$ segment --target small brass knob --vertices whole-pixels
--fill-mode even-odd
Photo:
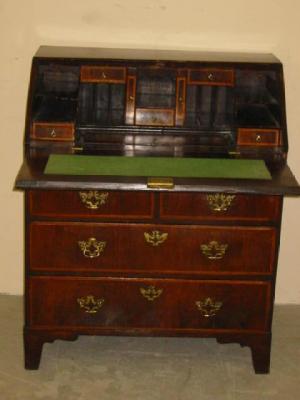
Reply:
[[[102,72],[102,78],[105,79],[107,78],[107,74],[106,76],[105,72]]]
[[[257,134],[256,137],[256,139],[255,139],[257,143],[259,143],[263,140],[262,139],[261,135]]]
[[[214,79],[214,75],[211,73],[209,73],[207,77],[208,77],[208,80],[213,81]]]
[[[50,136],[54,138],[56,137],[56,133],[55,129],[56,128],[52,129],[51,133],[50,131]]]

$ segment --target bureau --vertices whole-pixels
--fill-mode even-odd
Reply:
[[[236,342],[250,347],[255,373],[268,373],[270,365],[272,319],[283,197],[300,195],[299,185],[287,165],[287,139],[282,64],[272,55],[125,51],[48,47],[41,47],[33,60],[25,126],[25,159],[16,180],[16,188],[25,190],[25,320],[24,333],[25,367],[32,370],[39,367],[43,344],[57,339],[74,340],[80,335],[140,335],[214,337],[221,343]]]

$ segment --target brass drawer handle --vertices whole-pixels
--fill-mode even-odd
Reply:
[[[228,210],[232,204],[232,203],[236,196],[234,195],[227,195],[219,193],[215,194],[211,194],[206,196],[208,203],[209,207],[212,211],[223,212]]]
[[[99,241],[98,242],[96,238],[90,238],[86,241],[78,241],[79,248],[80,248],[84,256],[88,258],[94,258],[99,257],[102,252],[103,252],[106,245],[106,241]]]
[[[228,244],[221,244],[216,241],[211,241],[207,244],[203,244],[200,246],[202,252],[208,259],[213,260],[218,260],[223,258],[227,250],[228,246]]]
[[[198,309],[204,317],[209,318],[215,315],[221,308],[223,304],[221,301],[215,301],[211,298],[209,297],[201,301],[196,301],[195,303]]]
[[[259,134],[257,134],[255,140],[257,143],[261,143],[262,139],[262,136]]]
[[[106,204],[109,194],[108,192],[90,191],[79,191],[79,196],[82,202],[85,206],[86,208],[91,209],[97,209],[101,206],[105,204]]]
[[[155,247],[158,246],[164,242],[165,242],[168,237],[168,233],[163,233],[157,230],[153,230],[151,233],[145,232],[144,233],[144,237],[147,243],[148,243]]]
[[[82,307],[86,313],[90,314],[94,314],[98,312],[101,307],[102,307],[105,300],[102,298],[97,299],[92,295],[88,295],[86,296],[81,298],[77,298],[77,301],[81,309]]]
[[[208,73],[207,77],[209,81],[213,81],[214,80],[214,76],[213,73]]]
[[[140,288],[140,292],[144,298],[145,297],[148,301],[153,301],[161,295],[163,291],[163,289],[159,289],[152,285],[151,285],[146,288]]]

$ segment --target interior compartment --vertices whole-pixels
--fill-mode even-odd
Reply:
[[[229,87],[219,86],[187,85],[186,106],[185,126],[208,130],[219,130],[230,129],[233,124],[233,89]]]
[[[125,84],[94,83],[82,83],[80,86],[78,113],[78,121],[79,125],[92,125],[96,126],[111,125],[124,125],[125,97]]]
[[[32,117],[34,121],[51,121],[60,122],[71,121],[75,119],[78,92],[79,82],[79,67],[75,66],[55,65],[41,65],[38,69],[35,94],[34,93],[32,108]]]
[[[142,69],[138,70],[136,96],[136,107],[139,108],[167,108],[165,109],[175,108],[176,80],[176,71],[171,69],[152,69]]]
[[[275,71],[267,71],[240,70],[236,72],[236,97],[237,119],[237,125],[243,127],[280,127],[281,123],[281,119],[280,100],[279,95],[280,91],[278,75]]]

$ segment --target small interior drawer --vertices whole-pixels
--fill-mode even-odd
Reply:
[[[188,84],[199,85],[213,85],[230,86],[234,86],[234,70],[230,69],[226,69],[204,68],[199,69],[188,69]]]
[[[97,66],[96,66],[81,66],[81,74],[80,76],[81,82],[100,83],[125,83],[126,75],[126,68],[124,67]]]
[[[136,108],[135,121],[136,125],[141,125],[164,126],[174,126],[174,110],[172,109],[162,109],[140,108]]]
[[[32,133],[31,138],[41,140],[62,141],[74,141],[74,123],[63,123],[41,122],[34,122],[32,126]]]
[[[257,129],[239,128],[238,131],[238,136],[237,143],[238,145],[261,146],[276,146],[280,144],[280,129]]]

